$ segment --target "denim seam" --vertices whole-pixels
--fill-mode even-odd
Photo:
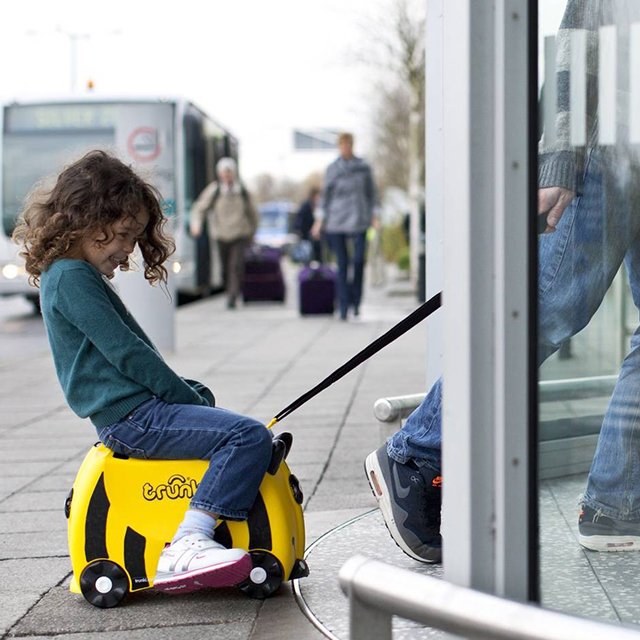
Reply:
[[[223,508],[218,508],[207,503],[199,501],[190,501],[190,508],[205,510],[213,514],[235,519],[246,520],[248,513],[247,511],[239,511]]]
[[[630,513],[625,515],[625,517],[621,517],[620,512],[606,505],[591,497],[586,491],[581,501],[581,504],[590,508],[606,517],[625,522],[636,522],[640,521],[640,511],[637,513]]]

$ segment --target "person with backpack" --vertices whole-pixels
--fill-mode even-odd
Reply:
[[[244,256],[246,248],[250,245],[258,225],[258,213],[247,190],[238,177],[237,164],[233,158],[223,157],[216,165],[218,180],[210,183],[197,198],[192,207],[190,215],[190,231],[193,238],[201,235],[206,218],[211,241],[216,241],[219,248],[228,309],[236,308],[237,300],[241,292],[244,275]]]

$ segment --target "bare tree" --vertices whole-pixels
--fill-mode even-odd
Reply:
[[[406,87],[398,86],[391,88],[386,83],[378,82],[376,86],[376,102],[372,108],[372,122],[371,126],[373,145],[371,156],[376,172],[376,176],[379,187],[383,190],[388,187],[395,186],[407,191],[409,187],[409,150],[410,94]]]
[[[356,60],[374,68],[377,77],[371,96],[371,123],[373,146],[372,156],[381,188],[395,186],[410,190],[411,154],[417,157],[417,172],[419,185],[424,186],[424,144],[425,64],[424,52],[425,22],[424,0],[392,0],[379,15],[363,25],[367,43],[364,49],[356,54]],[[421,141],[415,149],[415,140]],[[412,133],[412,116],[415,129]],[[415,138],[412,144],[412,134]]]
[[[410,206],[410,230],[411,240],[410,255],[411,277],[416,283],[420,246],[420,220],[424,204],[425,166],[424,138],[425,132],[425,11],[424,0],[392,0],[390,8],[386,11],[384,17],[365,27],[371,43],[370,51],[366,52],[364,59],[377,68],[379,77],[372,100],[373,159],[381,190],[392,185],[408,191]]]

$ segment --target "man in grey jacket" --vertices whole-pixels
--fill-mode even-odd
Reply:
[[[318,239],[323,230],[327,243],[336,256],[338,267],[338,276],[337,289],[340,315],[341,319],[346,320],[350,308],[358,316],[362,295],[364,269],[366,250],[366,232],[373,223],[377,196],[371,168],[365,161],[353,154],[353,134],[343,132],[338,138],[339,157],[327,167],[319,208],[315,212],[316,220],[311,234]]]

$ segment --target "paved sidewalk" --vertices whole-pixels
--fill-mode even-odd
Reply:
[[[323,637],[299,608],[289,583],[267,601],[252,600],[235,590],[208,591],[173,597],[148,591],[130,597],[119,607],[102,611],[67,591],[70,572],[63,505],[82,457],[97,438],[89,422],[76,418],[64,404],[48,351],[29,352],[26,356],[10,351],[0,357],[0,638],[172,639],[203,638],[266,640],[277,639],[315,640]],[[418,305],[406,282],[391,277],[384,287],[367,289],[359,321],[342,322],[334,317],[299,317],[294,269],[288,266],[288,300],[285,304],[251,304],[229,312],[220,297],[182,307],[177,312],[177,349],[166,357],[182,376],[200,379],[214,390],[218,404],[266,421]],[[425,328],[417,327],[284,420],[274,430],[293,432],[295,444],[287,461],[303,486],[308,545],[350,519],[368,513],[376,506],[362,471],[363,457],[381,443],[380,429],[371,410],[377,397],[422,391],[425,377]],[[337,580],[334,567],[317,566],[310,555],[311,574],[299,583],[309,590],[325,581]],[[322,607],[346,607],[343,595],[336,589],[328,589]],[[388,541],[387,533],[377,520],[370,533]],[[362,526],[378,514],[369,514],[357,521],[365,538],[370,527]],[[340,545],[353,544],[353,554],[360,551],[358,539]],[[324,549],[323,557],[332,538],[327,535]]]

